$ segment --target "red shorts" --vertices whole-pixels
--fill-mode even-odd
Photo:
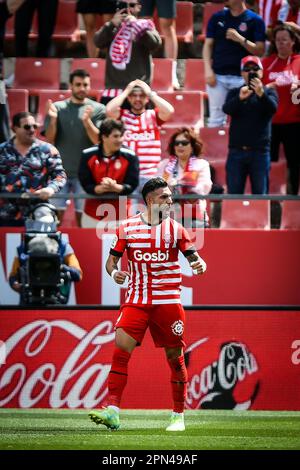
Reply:
[[[125,305],[120,308],[120,315],[115,324],[115,328],[121,328],[130,336],[136,340],[138,344],[141,344],[148,326],[155,345],[156,347],[173,348],[185,346],[184,338],[185,312],[181,304],[153,305]]]

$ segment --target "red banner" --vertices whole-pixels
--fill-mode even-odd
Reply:
[[[187,408],[291,410],[300,410],[300,313],[294,311],[187,311],[187,346],[185,354],[189,377]],[[107,394],[107,379],[110,368],[114,341],[113,325],[118,315],[117,311],[73,310],[33,311],[12,310],[0,312],[0,357],[2,364],[0,371],[0,406],[27,408],[35,407],[56,408],[96,408],[104,404]],[[142,346],[135,349],[129,365],[129,380],[124,394],[122,406],[126,408],[171,408],[170,374],[163,349],[154,349],[151,337],[147,334]]]
[[[300,291],[299,287],[300,271],[300,231],[271,230],[267,231],[253,230],[215,230],[211,229],[204,232],[204,246],[199,252],[207,263],[208,269],[203,277],[193,276],[192,271],[183,255],[180,260],[183,276],[182,301],[184,305],[219,304],[300,305]],[[112,237],[104,236],[100,241],[94,229],[68,229],[64,235],[70,242],[80,262],[83,272],[83,280],[75,286],[70,299],[71,304],[88,304],[119,305],[124,297],[124,290],[114,283],[105,271],[105,262],[109,252]],[[10,287],[7,280],[20,239],[20,235],[16,229],[0,229],[0,281],[1,285],[0,304],[18,304],[18,295]]]

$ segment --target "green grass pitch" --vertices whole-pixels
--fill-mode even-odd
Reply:
[[[114,432],[108,431],[105,427],[96,425],[89,420],[87,410],[56,410],[34,409],[29,410],[13,409],[0,409],[0,449],[28,449],[32,450],[59,449],[73,450],[77,449],[112,450],[164,450],[241,449],[300,449],[300,412],[242,411],[186,411],[186,432],[168,433],[164,430],[169,422],[170,412],[165,410],[125,410],[121,412],[121,429]]]

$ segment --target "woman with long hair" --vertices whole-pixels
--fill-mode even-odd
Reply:
[[[158,175],[162,176],[167,182],[170,187],[174,190],[175,194],[185,195],[192,194],[206,195],[210,192],[212,185],[209,164],[206,160],[201,157],[203,143],[193,130],[187,127],[181,127],[171,136],[168,147],[169,157],[163,160],[159,166],[158,171]],[[206,200],[200,199],[198,200],[184,200],[180,205],[183,212],[182,221],[185,223],[191,223],[192,226],[204,227],[208,227],[208,217],[206,211]]]

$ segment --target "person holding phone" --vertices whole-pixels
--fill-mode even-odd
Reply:
[[[152,52],[161,45],[161,38],[152,21],[148,19],[137,19],[141,9],[141,3],[137,0],[130,0],[123,2],[117,2],[116,8],[116,12],[112,19],[108,22],[95,34],[94,41],[96,46],[100,48],[108,48],[106,59],[105,84],[105,89],[101,98],[102,104],[107,104],[111,99],[116,97],[125,89],[128,84],[134,80],[139,79],[150,85],[152,77]]]
[[[222,110],[231,117],[229,135],[229,151],[226,166],[226,176],[228,193],[237,194],[244,194],[246,179],[250,177],[252,194],[267,194],[269,183],[271,130],[272,118],[278,107],[278,96],[276,90],[264,86],[262,81],[263,75],[263,66],[258,56],[246,56],[241,61],[241,75],[244,81],[244,86],[229,91]]]

